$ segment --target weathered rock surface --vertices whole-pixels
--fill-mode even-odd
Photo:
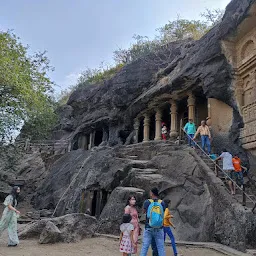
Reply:
[[[98,232],[106,234],[114,234],[119,235],[120,233],[120,226],[122,221],[122,217],[124,213],[124,209],[126,205],[127,199],[130,195],[134,195],[136,198],[137,204],[139,209],[142,207],[143,201],[145,197],[145,191],[142,189],[140,189],[132,187],[119,187],[115,188],[101,214],[99,221]]]
[[[40,233],[39,243],[44,244],[55,243],[60,241],[61,239],[61,232],[58,228],[58,227],[54,225],[51,221],[48,221],[46,224],[46,225],[41,234]]]
[[[68,242],[74,242],[82,239],[86,237],[92,237],[96,230],[97,225],[97,221],[94,217],[84,214],[69,214],[61,217],[45,219],[37,221],[27,225],[24,229],[20,231],[19,236],[21,239],[32,238],[39,238],[39,242],[42,243]]]
[[[63,188],[67,188],[74,177],[82,167],[76,179],[72,184],[71,188],[63,198],[56,211],[58,215],[74,212],[79,212],[79,207],[82,190],[87,189],[112,192],[100,216],[98,232],[115,234],[119,233],[119,227],[128,195],[135,193],[139,200],[139,212],[141,213],[142,200],[147,198],[150,188],[157,186],[161,193],[161,198],[167,198],[171,200],[171,209],[176,227],[177,239],[195,241],[217,241],[244,251],[246,245],[253,245],[253,226],[255,222],[255,215],[249,213],[232,197],[223,184],[195,153],[184,146],[176,146],[168,143],[158,142],[151,142],[140,144],[110,148],[98,148],[93,151],[76,150],[67,154],[53,165],[48,176],[39,188],[33,200],[37,209],[50,207],[54,208],[64,192]]]
[[[246,16],[250,6],[256,1],[254,0],[233,0],[228,5],[222,22],[209,31],[204,37],[197,41],[190,40],[171,43],[166,49],[169,56],[169,64],[161,67],[162,69],[148,61],[139,60],[127,65],[118,73],[112,79],[105,81],[103,85],[98,85],[86,86],[75,91],[71,96],[67,104],[68,114],[63,116],[59,129],[63,129],[70,132],[73,137],[80,132],[89,132],[99,127],[108,126],[109,132],[109,145],[119,144],[118,135],[122,132],[126,134],[125,138],[133,131],[132,124],[134,118],[160,95],[183,92],[188,89],[201,88],[206,96],[220,100],[226,103],[232,107],[234,112],[233,124],[229,136],[229,147],[233,149],[238,140],[239,130],[243,125],[243,120],[239,113],[232,86],[233,76],[233,71],[231,66],[228,62],[221,47],[222,41],[231,35],[235,34],[238,26]],[[239,152],[239,146],[234,149]]]

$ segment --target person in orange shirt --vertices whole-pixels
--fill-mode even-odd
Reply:
[[[234,174],[235,174],[236,183],[241,186],[243,186],[244,182],[243,178],[243,174],[242,169],[247,170],[247,168],[241,165],[241,161],[239,157],[236,155],[232,158],[232,162],[235,170]]]
[[[174,236],[171,229],[172,226],[175,230],[175,227],[171,221],[171,217],[172,219],[173,217],[170,212],[168,208],[168,206],[170,202],[170,200],[164,200],[166,207],[164,214],[164,222],[163,226],[164,230],[164,241],[166,238],[166,234],[170,237],[173,250],[174,255],[177,256],[178,254],[177,250]]]

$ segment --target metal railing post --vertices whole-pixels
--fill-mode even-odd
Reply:
[[[243,184],[243,200],[242,205],[245,206],[246,206],[246,201],[245,188],[245,184]]]

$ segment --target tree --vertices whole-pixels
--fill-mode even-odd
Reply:
[[[224,14],[224,10],[219,9],[215,9],[211,10],[209,9],[205,9],[207,10],[203,13],[201,13],[201,17],[205,18],[206,20],[209,24],[209,28],[210,28],[216,25],[221,22],[222,18]]]
[[[160,38],[159,38],[161,42],[168,43],[173,41],[186,39],[188,38],[192,38],[196,40],[201,38],[208,30],[208,27],[206,22],[198,20],[192,20],[182,19],[178,16],[176,20],[172,21],[170,21],[165,25],[156,30],[160,32]]]
[[[32,56],[28,56],[28,47],[23,46],[17,37],[9,31],[5,32],[0,32],[0,133],[1,137],[0,139],[5,140],[9,138],[13,135],[14,131],[18,130],[23,122],[28,123],[32,120],[43,118],[46,113],[52,113],[54,118],[53,110],[55,106],[52,103],[51,95],[53,90],[53,83],[47,75],[47,72],[52,70],[45,52],[36,54]],[[37,129],[50,129],[50,123],[47,128],[39,126],[34,128]],[[33,128],[30,133],[36,132]]]

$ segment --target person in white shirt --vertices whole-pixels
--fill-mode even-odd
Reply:
[[[234,168],[232,160],[232,156],[225,148],[224,150],[223,148],[222,153],[215,161],[218,161],[219,159],[223,159],[223,169],[233,181],[235,178]],[[235,195],[235,184],[230,180],[228,180],[229,187],[232,195]]]

